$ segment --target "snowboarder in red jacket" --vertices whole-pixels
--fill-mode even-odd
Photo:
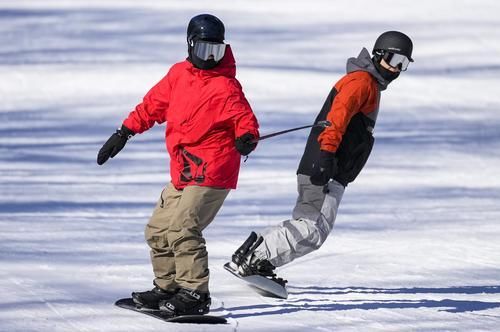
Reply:
[[[98,153],[97,163],[101,165],[122,150],[128,140],[134,135],[148,130],[156,123],[166,123],[165,139],[170,158],[171,183],[163,190],[145,231],[145,238],[151,249],[151,259],[155,276],[153,290],[132,293],[132,297],[138,306],[169,311],[174,315],[208,313],[210,304],[208,259],[202,231],[214,219],[230,190],[236,188],[240,164],[241,155],[248,155],[256,146],[256,140],[259,136],[257,121],[237,79],[235,61],[230,46],[224,43],[225,28],[222,22],[214,15],[202,14],[192,18],[187,28],[188,58],[172,66],[167,75],[148,92],[141,103],[128,116],[119,130],[110,137]]]

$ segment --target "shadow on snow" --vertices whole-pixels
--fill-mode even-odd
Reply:
[[[386,294],[390,295],[411,294],[427,294],[431,295],[440,294],[500,294],[500,286],[471,286],[440,288],[377,288],[355,287],[336,288],[322,287],[299,287],[289,286],[291,299],[285,300],[278,304],[264,304],[227,308],[231,313],[230,317],[238,318],[285,314],[303,311],[333,311],[356,310],[399,309],[433,308],[452,313],[472,312],[491,309],[500,308],[500,303],[471,300],[456,300],[450,299],[434,300],[420,299],[422,300],[400,299],[378,300],[355,300],[331,301],[327,298],[313,299],[301,296],[360,294]],[[238,313],[238,311],[252,310],[252,313]],[[263,311],[253,312],[258,309]]]

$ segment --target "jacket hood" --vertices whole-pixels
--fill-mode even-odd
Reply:
[[[353,57],[349,58],[347,62],[346,69],[347,73],[358,71],[363,71],[367,72],[373,76],[377,81],[379,85],[381,90],[385,90],[390,82],[384,79],[377,70],[374,65],[370,54],[366,48],[363,48],[357,58]]]
[[[231,48],[229,44],[226,47],[224,56],[220,62],[217,66],[211,69],[206,70],[197,68],[190,62],[193,72],[198,72],[202,76],[206,76],[210,77],[217,76],[225,76],[231,78],[235,78],[236,74],[236,64],[234,56]],[[186,60],[189,62],[189,59]]]

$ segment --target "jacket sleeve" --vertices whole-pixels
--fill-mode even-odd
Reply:
[[[320,149],[325,151],[336,152],[342,140],[342,138],[353,115],[354,115],[360,111],[363,105],[367,101],[369,94],[369,88],[362,80],[353,80],[346,83],[342,87],[338,89],[338,92],[334,99],[330,110],[327,116],[327,120],[331,122],[331,126],[326,128],[319,136],[318,140],[320,144]]]
[[[255,138],[259,138],[259,125],[250,105],[241,90],[238,83],[235,84],[238,85],[239,89],[233,89],[233,93],[231,93],[226,101],[223,113],[223,118],[232,122],[234,126],[235,134],[235,138],[241,136],[246,133],[252,134]]]
[[[141,133],[153,127],[155,123],[160,124],[166,122],[166,113],[169,106],[171,90],[172,70],[170,70],[168,74],[163,78],[154,86],[149,91],[144,97],[142,103],[138,104],[135,108],[124,121],[123,124],[124,125],[135,133]]]

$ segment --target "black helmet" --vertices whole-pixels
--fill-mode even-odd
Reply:
[[[221,20],[214,16],[209,14],[203,14],[193,17],[189,22],[187,30],[188,56],[189,61],[197,68],[202,69],[211,69],[217,66],[224,55],[225,51],[224,39],[225,29]]]
[[[413,62],[412,55],[413,44],[410,38],[406,35],[398,31],[388,31],[381,34],[377,39],[374,45],[372,53],[374,55],[381,52],[388,52],[395,53],[403,55],[407,57],[409,61]]]
[[[195,41],[200,39],[203,40],[222,43],[225,38],[225,30],[224,25],[221,20],[214,16],[209,14],[201,14],[192,18],[189,23],[187,30],[187,38],[188,44],[191,44],[191,41]]]

